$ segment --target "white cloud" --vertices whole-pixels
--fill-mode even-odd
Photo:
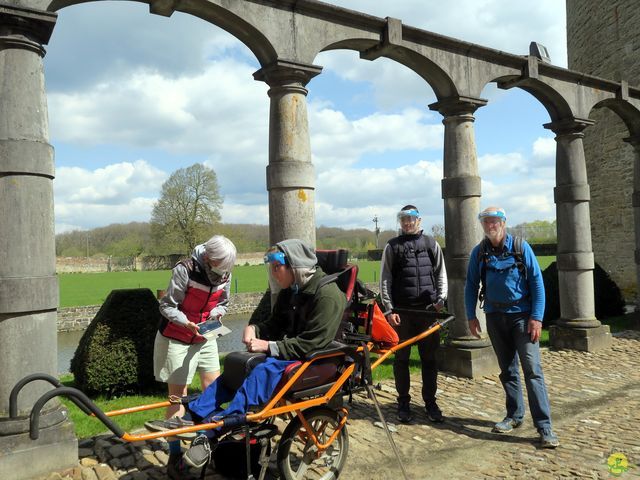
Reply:
[[[516,174],[526,174],[529,170],[528,162],[520,152],[511,152],[504,154],[486,154],[478,157],[478,165],[481,177],[486,178],[491,178]]]
[[[395,228],[396,214],[403,204],[412,203],[417,205],[422,212],[435,218],[441,216],[443,209],[440,190],[440,183],[442,176],[442,168],[439,162],[420,161],[414,164],[404,165],[394,168],[373,168],[355,169],[335,167],[322,172],[318,175],[316,196],[318,224],[337,226],[356,226],[370,228],[372,215],[376,214],[380,219],[382,228]]]
[[[310,111],[311,144],[316,165],[319,171],[338,165],[347,166],[356,162],[368,153],[390,153],[403,150],[441,149],[442,145],[443,127],[441,123],[426,123],[434,118],[430,112],[413,109],[407,109],[394,114],[376,113],[352,120],[346,118],[343,112],[327,108],[317,109],[312,105]]]
[[[268,110],[266,86],[251,79],[252,68],[247,64],[231,59],[213,61],[205,71],[194,76],[167,77],[158,72],[138,69],[124,78],[116,78],[73,93],[53,93],[49,95],[52,135],[59,141],[88,145],[122,145],[132,147],[159,148],[171,152],[195,153],[206,154],[215,151],[240,155],[256,148],[257,143],[266,141]]]
[[[162,184],[167,177],[165,173],[155,168],[142,159],[132,163],[124,162],[91,171],[78,167],[61,167],[57,169],[54,185],[56,228],[57,232],[78,228],[91,228],[106,225],[110,223],[124,223],[134,221],[149,221],[152,205],[156,200]]]
[[[222,213],[222,222],[227,223],[269,224],[269,213],[268,204],[264,202],[252,204],[248,203],[238,204],[225,202]]]
[[[549,163],[550,160],[553,164],[554,159],[555,161],[556,149],[557,144],[554,138],[546,137],[539,137],[534,141],[533,146],[533,151],[532,151],[534,159],[544,163]]]

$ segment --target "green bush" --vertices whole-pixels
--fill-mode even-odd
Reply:
[[[596,263],[594,270],[594,288],[595,312],[596,318],[601,319],[624,314],[624,300],[620,290],[616,283],[611,279],[607,272]],[[560,315],[559,286],[557,265],[554,261],[542,273],[544,283],[546,304],[545,308],[544,323],[546,327],[555,324]]]
[[[82,337],[71,363],[71,371],[74,375],[77,387],[89,395],[102,394],[113,396],[125,393],[140,393],[152,391],[157,385],[153,373],[153,352],[154,340],[160,318],[157,300],[149,289],[112,290]]]

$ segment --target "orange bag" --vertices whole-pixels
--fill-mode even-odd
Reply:
[[[390,325],[376,302],[373,302],[373,308],[372,323],[370,333],[373,341],[379,343],[384,348],[389,348],[398,344],[399,342],[399,338],[395,329]]]

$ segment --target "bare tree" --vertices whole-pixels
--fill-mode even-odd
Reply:
[[[213,233],[213,227],[221,218],[220,212],[223,203],[223,199],[219,192],[219,188],[216,174],[213,170],[201,164],[196,164],[175,171],[162,186],[160,198],[154,205],[151,220],[153,234],[159,243],[176,248],[180,248],[182,252],[189,253],[198,242],[208,239]]]
[[[437,240],[439,244],[443,247],[445,246],[445,229],[444,225],[440,224],[436,224],[432,225],[432,236]]]

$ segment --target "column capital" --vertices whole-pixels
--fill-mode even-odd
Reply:
[[[0,25],[2,29],[0,36],[0,44],[14,43],[21,44],[37,43],[40,50],[43,50],[41,46],[47,44],[50,38],[57,19],[57,13],[44,11],[22,7],[12,6],[4,4],[0,4]]]
[[[304,89],[306,94],[304,87],[312,78],[321,73],[323,67],[309,64],[304,64],[287,60],[279,59],[268,65],[264,66],[253,74],[254,79],[258,81],[263,81],[271,87],[277,87],[292,84],[296,85]]]
[[[543,125],[544,128],[551,130],[558,136],[573,135],[577,135],[583,138],[583,130],[588,127],[594,124],[595,122],[589,119],[583,119],[574,117],[551,122]]]
[[[438,101],[427,106],[431,110],[437,111],[446,117],[450,116],[465,115],[471,115],[479,108],[486,105],[488,101],[484,99],[464,96],[455,96],[441,99]]]

